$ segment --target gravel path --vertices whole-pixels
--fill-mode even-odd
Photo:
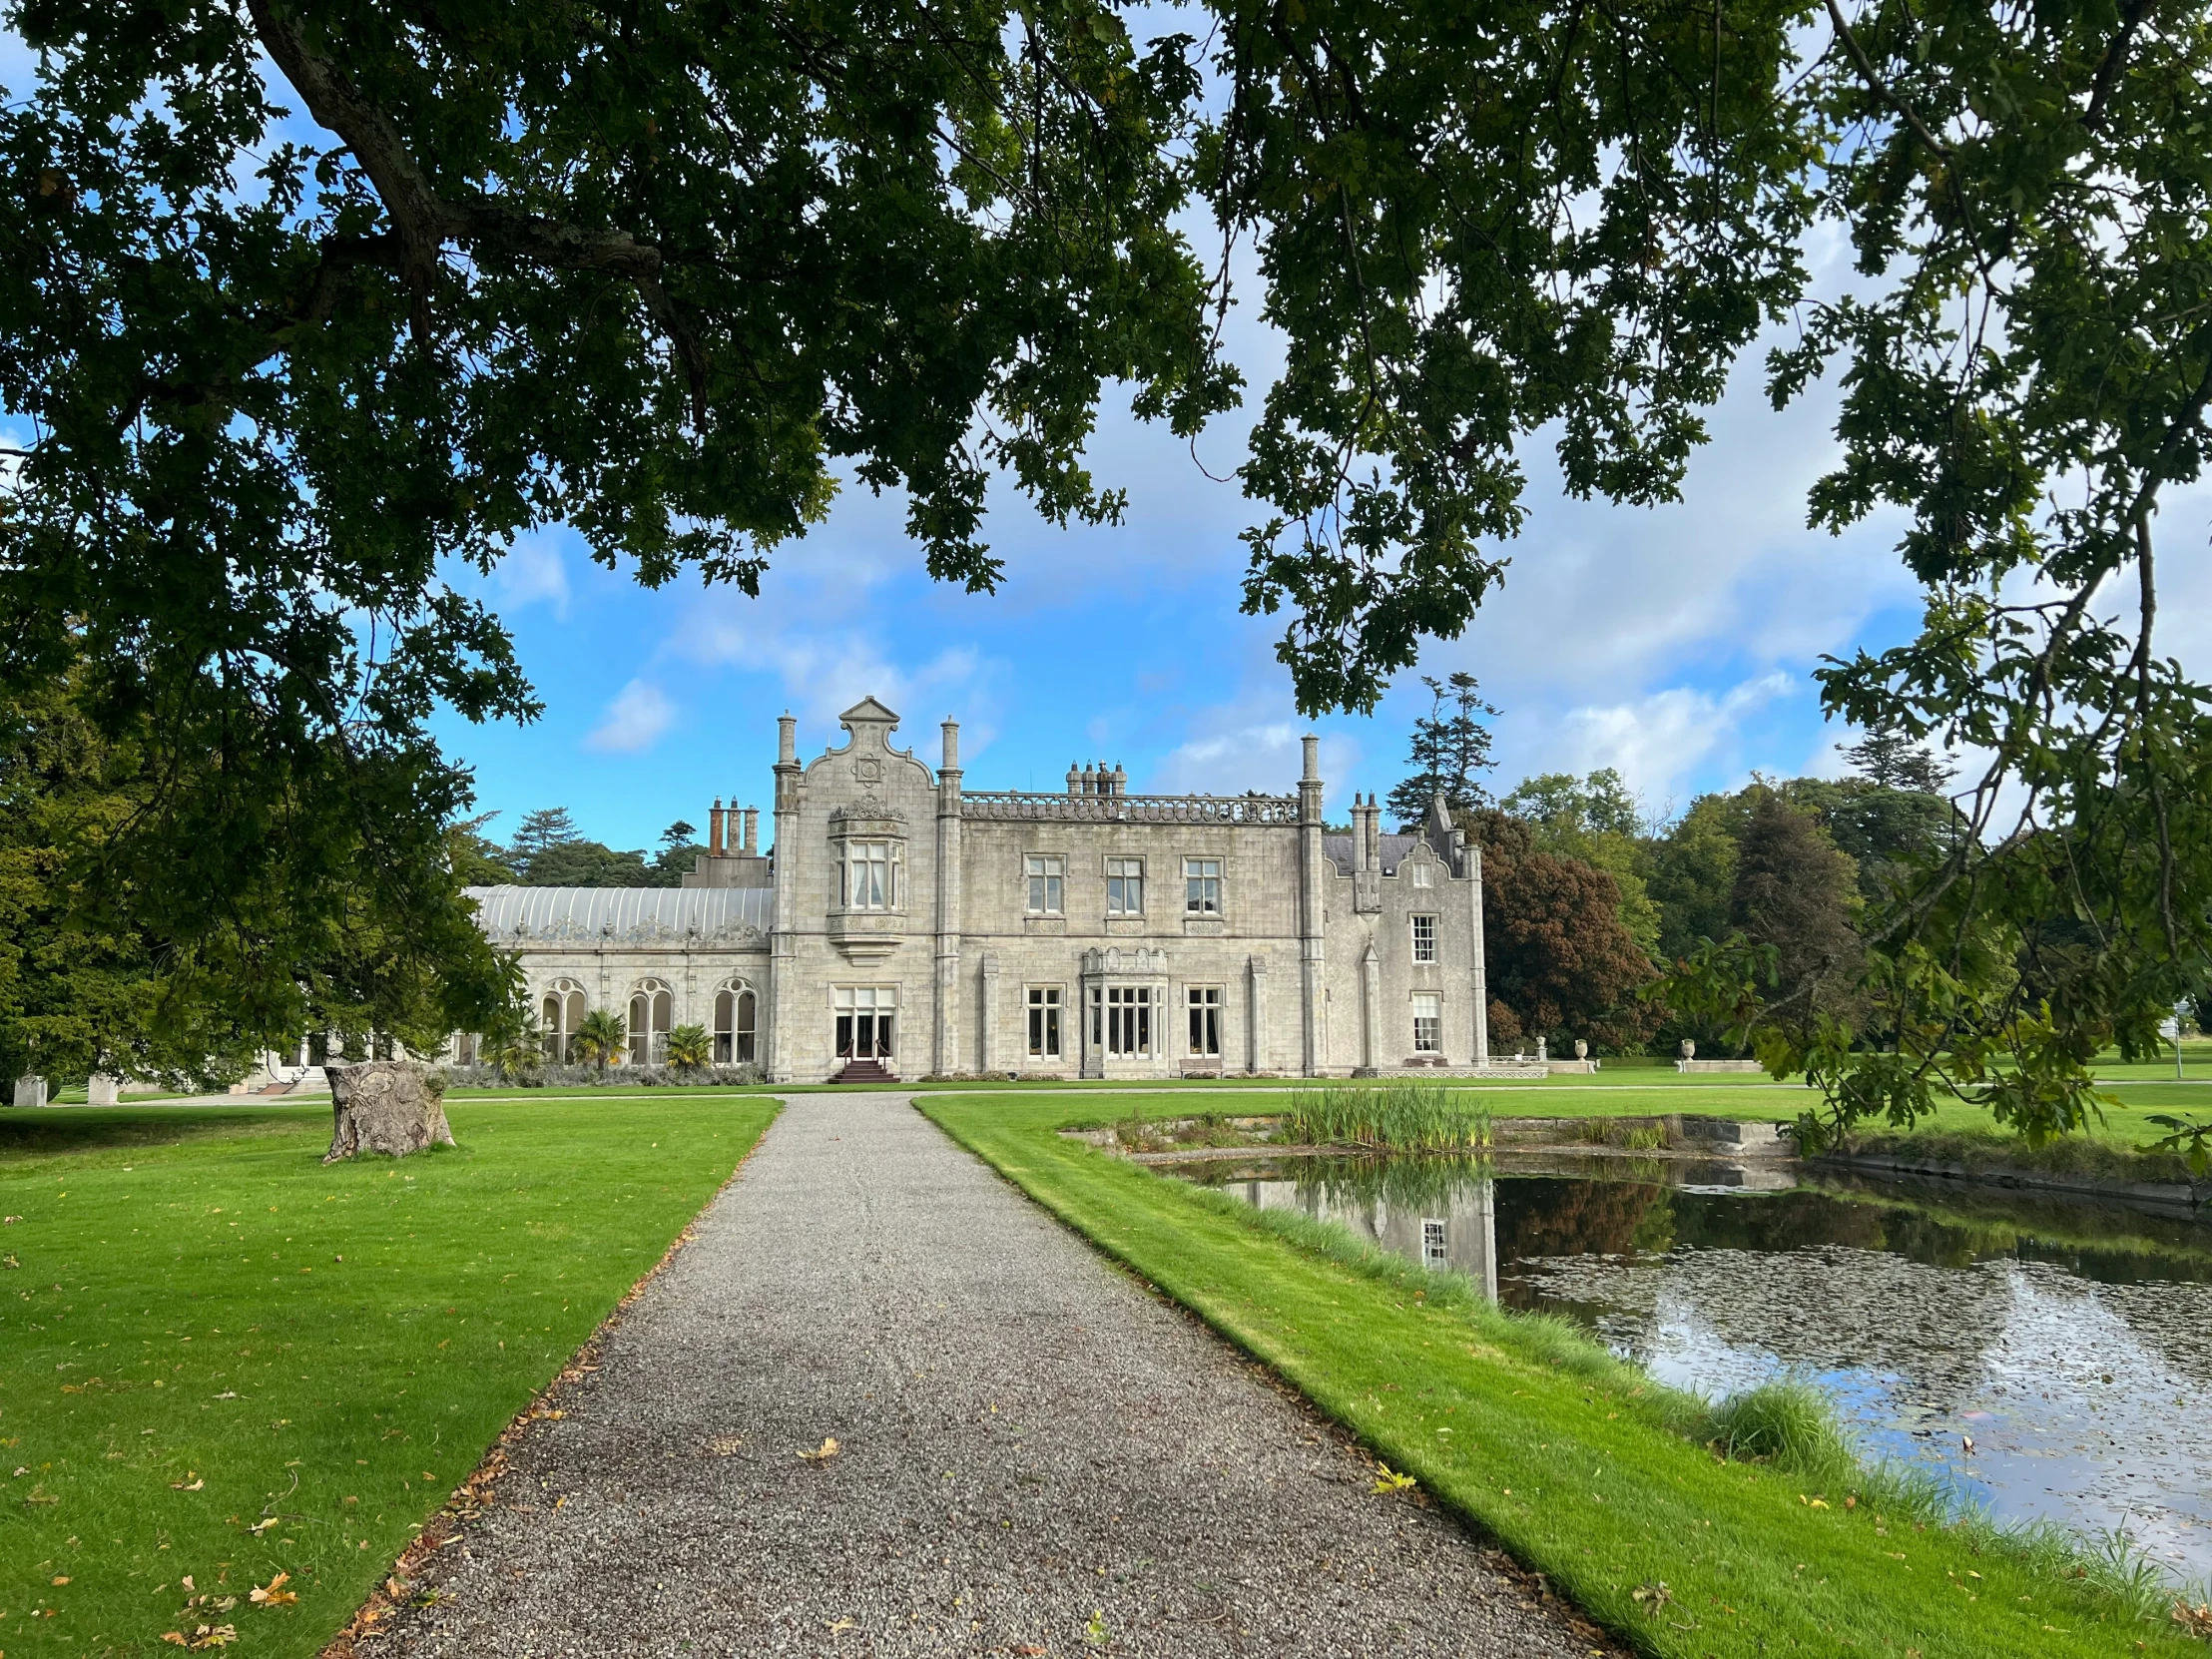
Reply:
[[[360,1646],[364,1656],[1129,1654],[1586,1656],[1604,1646],[1453,1524],[1413,1501],[1374,1495],[1367,1460],[1188,1318],[1148,1297],[916,1114],[902,1095],[795,1096],[741,1175],[608,1337],[601,1364],[515,1445],[496,1500],[416,1585],[439,1593]],[[841,1449],[820,1464],[798,1455],[829,1437]]]

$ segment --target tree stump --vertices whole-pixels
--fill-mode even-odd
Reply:
[[[400,1158],[434,1145],[453,1145],[454,1140],[442,1108],[442,1082],[417,1065],[388,1061],[353,1064],[330,1063],[326,1069],[333,1101],[333,1137],[324,1164],[369,1151]]]

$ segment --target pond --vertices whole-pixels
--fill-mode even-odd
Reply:
[[[1163,1167],[1266,1208],[1298,1208],[1434,1268],[1467,1274],[1505,1307],[1565,1314],[1662,1381],[1715,1398],[1789,1371],[1823,1387],[1873,1451],[1931,1468],[1960,1496],[2009,1521],[2047,1518],[2094,1536],[2121,1529],[2146,1556],[2184,1583],[2212,1577],[2212,1226],[2011,1192],[1803,1175],[1787,1163],[1721,1163],[1501,1151],[1487,1171],[1430,1162],[1279,1159]]]

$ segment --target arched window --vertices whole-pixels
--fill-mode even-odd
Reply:
[[[664,982],[651,979],[639,982],[631,997],[628,1026],[630,1063],[639,1065],[664,1063],[673,1009],[672,991]]]
[[[557,1064],[568,1064],[572,1057],[572,1041],[585,1016],[585,997],[582,988],[570,980],[562,979],[550,986],[540,1002],[541,1032],[547,1058]]]
[[[739,981],[720,988],[715,997],[714,1054],[717,1064],[753,1063],[757,1058],[758,999],[753,989]]]

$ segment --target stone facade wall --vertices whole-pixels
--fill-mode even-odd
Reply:
[[[1194,1072],[1298,1072],[1302,1065],[1299,1004],[1300,842],[1297,825],[969,820],[962,822],[962,984],[976,999],[971,1017],[961,1022],[962,1045],[974,1045],[971,1068],[1062,1075],[1158,1077]],[[1109,1057],[1093,1039],[1087,1016],[1088,989],[1093,985],[1142,984],[1154,990],[1154,1053],[1141,1058]],[[1061,991],[1062,1054],[1057,1058],[1028,1051],[1027,991],[1033,986]],[[1059,857],[1066,872],[1062,915],[1030,915],[1025,860],[1034,854]],[[1222,908],[1218,917],[1186,913],[1185,858],[1220,860]],[[1143,909],[1137,916],[1108,914],[1108,858],[1143,860]],[[1191,1053],[1187,992],[1196,986],[1220,992],[1216,1053]]]

